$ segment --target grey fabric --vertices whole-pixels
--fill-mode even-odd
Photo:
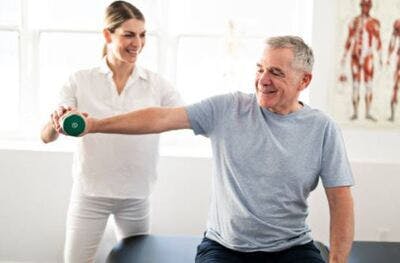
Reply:
[[[348,186],[353,184],[353,178],[339,129],[333,121],[319,110],[312,109],[306,105],[301,109],[288,115],[278,115],[258,106],[255,94],[247,94],[238,92],[233,94],[219,95],[186,107],[191,127],[195,134],[200,134],[210,138],[213,152],[213,178],[212,193],[207,228],[206,237],[234,250],[245,252],[262,251],[280,251],[296,245],[301,245],[311,241],[310,230],[306,223],[308,212],[307,199],[311,191],[315,189],[320,177],[325,187]]]

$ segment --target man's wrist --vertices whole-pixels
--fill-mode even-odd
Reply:
[[[88,118],[87,121],[87,133],[94,133],[98,132],[98,120],[93,118]]]

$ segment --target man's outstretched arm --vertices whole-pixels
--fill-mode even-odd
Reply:
[[[103,119],[86,118],[87,126],[85,133],[103,133],[126,134],[139,134],[160,133],[166,131],[191,128],[187,113],[184,107],[172,108],[168,108],[152,107],[123,114]]]
[[[350,187],[345,186],[341,187],[326,188],[326,193],[328,200],[330,211],[330,252],[329,263],[346,263],[350,252],[354,236],[354,220],[353,201]]]

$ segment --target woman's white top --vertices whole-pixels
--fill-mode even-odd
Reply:
[[[91,196],[96,196],[116,198],[145,198],[150,194],[157,176],[156,169],[158,158],[158,151],[159,135],[127,135],[105,134],[89,134],[78,139],[77,150],[74,155],[73,162],[73,169],[74,187],[81,193]],[[60,93],[60,105],[76,107],[79,111],[86,112],[91,116],[97,118],[102,118],[132,111],[138,109],[154,106],[178,106],[182,104],[180,96],[167,81],[151,71],[136,66],[122,91],[119,95],[112,77],[113,75],[104,58],[100,66],[91,69],[79,71],[71,75],[68,81],[63,87]]]

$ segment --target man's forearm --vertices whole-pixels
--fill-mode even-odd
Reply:
[[[186,114],[183,108],[159,108],[156,107],[152,108],[148,108],[127,113],[99,120],[88,118],[89,133],[104,133],[127,134],[140,134],[159,133],[170,130],[188,128],[189,126]]]
[[[340,192],[329,199],[330,213],[330,250],[329,263],[346,263],[350,252],[354,236],[354,219],[353,202],[349,188],[348,191]]]

